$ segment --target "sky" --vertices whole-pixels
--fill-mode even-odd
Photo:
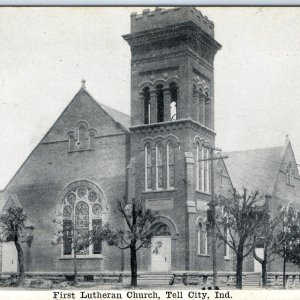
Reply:
[[[0,190],[3,189],[33,149],[39,142],[80,88],[82,79],[86,80],[87,90],[100,102],[126,113],[130,111],[130,50],[122,35],[130,32],[130,13],[134,11],[141,12],[144,8],[139,7],[111,8],[98,7],[72,8],[68,7],[52,8],[18,8],[0,7],[0,112]],[[300,159],[300,35],[300,8],[256,8],[203,7],[198,8],[215,23],[215,38],[223,47],[217,54],[215,60],[215,95],[216,145],[224,151],[229,151],[278,146],[283,145],[287,133],[292,144],[296,158]]]

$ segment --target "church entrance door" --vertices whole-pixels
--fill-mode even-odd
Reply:
[[[171,237],[169,236],[156,236],[152,238],[151,247],[151,268],[152,272],[169,272],[171,269]]]
[[[2,272],[11,273],[16,273],[17,271],[18,264],[17,261],[17,252],[14,242],[3,242],[2,245]]]
[[[171,236],[170,231],[167,225],[163,223],[159,222],[160,223],[155,224],[155,234],[151,241],[151,272],[169,272],[171,269]]]

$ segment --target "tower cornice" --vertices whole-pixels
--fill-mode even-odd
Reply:
[[[169,132],[175,130],[185,129],[186,128],[194,130],[196,132],[201,133],[201,135],[206,137],[209,138],[214,138],[216,134],[216,132],[209,128],[199,123],[194,121],[191,119],[181,119],[177,120],[166,122],[147,124],[132,126],[129,129],[131,134],[146,134],[162,132]]]
[[[201,43],[205,45],[211,52],[215,54],[220,48],[221,50],[221,45],[212,37],[208,34],[192,21],[186,21],[188,22],[181,23],[174,25],[170,26],[166,26],[162,28],[154,28],[149,30],[141,31],[134,33],[123,35],[123,38],[127,41],[130,46],[132,51],[137,51],[139,47],[144,47],[150,46],[158,42],[165,41],[161,45],[162,47],[166,45],[167,42],[176,38],[180,38],[197,40]]]

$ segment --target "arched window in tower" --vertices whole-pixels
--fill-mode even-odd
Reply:
[[[162,160],[163,162],[162,154],[163,156],[163,151],[161,143],[158,143],[156,146],[156,189],[162,189],[163,187],[163,165]]]
[[[150,144],[147,144],[145,147],[145,190],[151,190],[152,188],[152,161],[151,152],[151,148]]]
[[[164,120],[164,100],[163,87],[162,85],[158,85],[156,88],[157,104],[157,122],[163,122]]]
[[[197,230],[198,230],[198,234],[197,238],[198,242],[198,255],[207,255],[208,251],[208,240],[207,227],[205,223],[199,222]]]
[[[152,123],[150,121],[151,108],[150,101],[150,91],[149,87],[145,87],[143,90],[143,94],[144,108],[144,124],[148,124]]]
[[[205,96],[205,119],[204,117],[205,122],[205,126],[209,128],[211,127],[211,98],[210,100],[209,95],[206,91]]]
[[[174,166],[175,156],[174,149],[173,145],[169,142],[168,144],[167,142],[167,188],[170,189],[174,188],[175,174],[175,170]]]
[[[173,121],[177,119],[177,108],[178,90],[178,86],[175,82],[171,83],[169,87],[170,89],[171,98],[170,109],[170,117],[171,121]]]
[[[209,158],[209,152],[208,148],[204,147],[203,148],[203,162],[204,166],[203,171],[203,191],[207,193],[210,193],[210,161],[208,160]]]
[[[203,155],[202,153],[203,149],[202,145],[198,142],[197,141],[196,150],[196,157],[197,161],[196,166],[196,184],[197,190],[202,191],[203,189],[203,160],[202,162]]]
[[[83,255],[88,256],[102,253],[102,245],[101,240],[98,240],[90,246],[89,239],[89,232],[92,230],[100,231],[102,222],[102,202],[98,193],[91,188],[81,185],[69,191],[63,200],[63,255],[72,255],[75,250],[77,255]]]

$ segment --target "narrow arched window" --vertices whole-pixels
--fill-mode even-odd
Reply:
[[[204,164],[203,173],[203,191],[207,193],[211,192],[210,191],[210,165],[209,156],[209,152],[208,148],[204,147],[203,148],[203,166]]]
[[[197,190],[201,191],[202,190],[203,182],[203,165],[202,156],[203,158],[202,151],[203,149],[201,144],[199,143],[197,143],[196,150],[196,156],[197,160],[196,169],[196,184]]]
[[[167,145],[167,188],[170,188],[168,189],[174,188],[175,173],[174,164],[175,156],[173,144],[169,143]]]
[[[163,151],[162,146],[159,142],[156,146],[156,188],[158,189],[162,189],[163,187],[163,162],[162,164],[163,158],[162,159]]]
[[[202,246],[203,234],[202,227],[202,223],[199,223],[198,226],[198,234],[197,238],[198,242],[198,254],[202,254]]]
[[[85,150],[86,148],[86,129],[83,125],[79,126],[78,131],[78,146],[79,150]]]
[[[211,101],[209,97],[208,93],[205,93],[205,126],[209,128],[211,127]]]
[[[170,89],[171,98],[170,109],[170,117],[171,121],[176,120],[177,118],[177,108],[178,90],[178,85],[175,83],[171,83],[169,87]]]
[[[144,108],[144,124],[148,124],[152,123],[150,121],[151,108],[150,101],[150,91],[149,87],[145,87],[143,90],[143,94]]]
[[[69,151],[74,151],[76,150],[76,146],[75,144],[76,140],[74,136],[74,131],[72,131],[68,133],[69,145]]]
[[[207,233],[208,229],[206,225],[200,222],[198,225],[198,254],[201,255],[207,255],[208,251],[208,235]]]
[[[150,144],[147,144],[145,147],[145,189],[147,190],[151,190],[152,188],[152,164],[151,149]]]
[[[157,104],[157,122],[163,122],[164,120],[164,100],[163,87],[162,85],[158,85],[156,88]]]

